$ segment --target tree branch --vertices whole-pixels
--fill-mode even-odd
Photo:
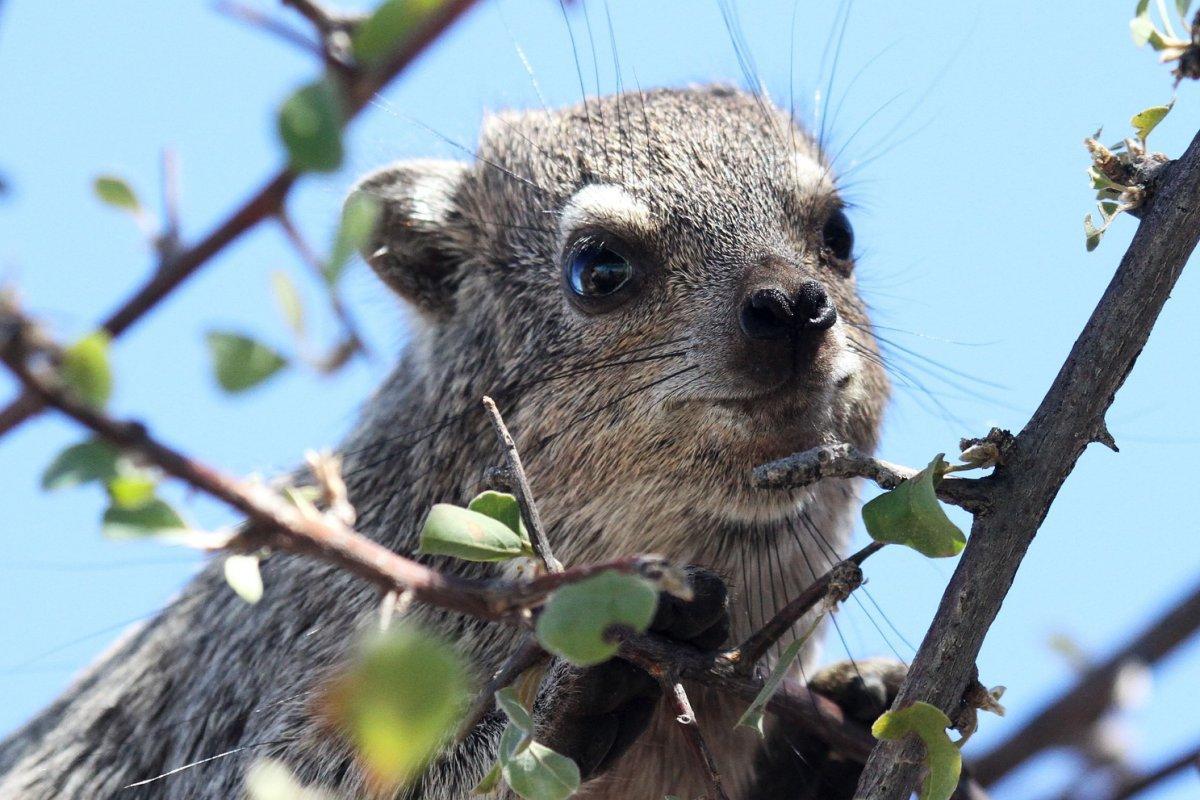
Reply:
[[[728,800],[728,796],[722,785],[718,768],[711,752],[699,728],[695,713],[682,683],[669,680],[663,683],[676,714],[676,719],[688,744],[702,768],[705,781],[710,796],[708,800]]]
[[[161,259],[151,278],[112,313],[100,326],[115,339],[150,311],[210,260],[246,232],[279,212],[298,176],[284,167],[202,240],[167,259]],[[446,0],[396,53],[377,69],[367,71],[355,70],[345,85],[347,96],[347,124],[372,97],[405,69],[464,12],[474,4],[475,0]],[[0,412],[0,437],[45,408],[43,400],[33,391],[25,391]]]
[[[976,516],[969,541],[893,707],[900,708],[922,699],[952,714],[967,684],[985,636],[997,614],[1024,555],[1059,490],[1087,445],[1103,437],[1104,415],[1149,337],[1152,327],[1200,237],[1200,138],[1198,134],[1152,198],[1130,247],[1041,405],[1007,451],[1005,462],[992,476],[990,513]],[[921,745],[911,739],[879,742],[868,761],[855,796],[864,800],[906,800],[916,783],[921,761]]]

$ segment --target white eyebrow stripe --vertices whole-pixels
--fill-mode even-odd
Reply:
[[[580,189],[565,205],[560,217],[559,227],[560,237],[564,242],[575,230],[591,225],[616,229],[629,234],[648,235],[654,231],[654,219],[649,207],[622,187],[614,184],[592,184]]]

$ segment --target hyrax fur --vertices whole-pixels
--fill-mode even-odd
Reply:
[[[364,253],[381,278],[416,310],[411,342],[343,445],[345,478],[362,533],[409,555],[426,510],[435,502],[467,502],[501,454],[478,400],[495,396],[518,443],[557,557],[571,565],[649,551],[713,571],[728,585],[731,641],[758,626],[844,550],[857,497],[852,481],[827,481],[804,491],[765,491],[750,486],[752,466],[828,441],[874,448],[888,389],[852,271],[851,236],[834,179],[814,140],[765,98],[731,89],[710,87],[619,94],[555,112],[504,113],[488,120],[473,162],[402,162],[368,175],[356,188],[383,201],[382,225]],[[212,564],[154,621],[126,637],[60,699],[0,746],[0,798],[225,800],[241,796],[246,768],[258,758],[281,758],[302,779],[348,799],[368,793],[348,746],[321,720],[315,699],[364,626],[375,624],[380,597],[367,583],[312,559],[273,554],[261,564],[266,595],[255,606],[238,599]],[[639,739],[585,784],[579,797],[636,800],[700,796],[705,789],[666,704],[659,702]],[[692,701],[732,797],[781,797],[755,769],[767,764],[757,733],[733,727],[743,705],[694,686]],[[434,764],[407,796],[435,800],[466,797],[491,764],[502,723],[490,716],[456,749]],[[461,644],[483,676],[492,672],[514,648],[514,630],[418,606],[408,616]],[[549,737],[569,741],[552,711],[597,678],[556,667],[543,687],[542,717]],[[834,792],[810,778],[793,796],[833,798]],[[229,751],[228,755],[133,789],[121,788]],[[495,567],[434,560],[436,567],[486,575]],[[810,645],[802,664],[811,669],[816,652]]]

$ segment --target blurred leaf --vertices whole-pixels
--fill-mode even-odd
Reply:
[[[156,486],[156,481],[144,472],[128,470],[108,481],[107,488],[112,504],[121,508],[131,509],[145,505],[153,499]]]
[[[100,439],[92,439],[69,447],[58,454],[44,472],[41,479],[41,485],[44,490],[55,490],[95,481],[106,483],[117,476],[120,453],[115,447]]]
[[[174,533],[188,528],[187,524],[164,500],[153,498],[141,506],[128,508],[112,505],[103,514],[102,529],[105,536],[114,539],[142,538],[167,533]]]
[[[500,762],[496,761],[488,772],[470,792],[470,796],[486,795],[495,791],[499,784],[502,774],[502,766]]]
[[[765,737],[763,722],[764,714],[767,704],[777,689],[780,682],[787,676],[792,664],[798,656],[801,650],[815,631],[823,615],[819,615],[802,635],[788,645],[755,699],[739,719],[736,725],[752,728]]]
[[[929,557],[947,557],[957,555],[965,545],[965,536],[947,517],[935,494],[935,481],[940,481],[947,465],[942,454],[938,454],[927,467],[895,488],[873,499],[863,507],[862,514],[867,530],[873,539],[879,542],[904,544]]]
[[[449,644],[409,624],[400,624],[386,634],[368,640],[349,671],[335,681],[328,697],[328,708],[333,719],[353,741],[364,764],[375,777],[393,786],[404,783],[416,776],[453,732],[467,697],[467,671],[460,657]]]
[[[261,599],[264,590],[259,565],[259,558],[254,555],[246,555],[237,554],[227,556],[223,565],[226,582],[242,599],[251,604],[255,604]]]
[[[1137,133],[1139,139],[1145,142],[1148,136],[1167,115],[1173,107],[1174,102],[1148,108],[1131,117],[1130,123]]]
[[[125,180],[117,176],[109,175],[100,175],[95,180],[93,186],[96,195],[103,202],[114,207],[136,214],[141,212],[141,207],[138,199],[132,188]]]
[[[394,53],[424,19],[441,4],[441,0],[385,0],[375,11],[356,28],[353,35],[352,45],[354,57],[360,64],[370,67],[378,66]]]
[[[898,739],[910,733],[915,733],[925,745],[924,763],[927,771],[919,796],[920,800],[948,800],[957,788],[962,766],[961,753],[945,731],[952,723],[943,712],[928,703],[918,701],[912,705],[896,711],[888,711],[878,718],[872,727],[872,734],[878,739]]]
[[[376,199],[359,191],[346,200],[338,230],[336,234],[329,259],[323,272],[329,286],[335,285],[352,257],[367,243],[375,229],[381,211],[379,203]]]
[[[344,155],[341,133],[344,116],[340,91],[332,79],[327,77],[299,89],[284,102],[280,109],[278,123],[279,133],[289,155],[290,166],[296,171],[333,172],[341,166]]]
[[[553,594],[538,619],[536,627],[537,640],[549,651],[579,666],[588,666],[600,663],[612,657],[618,649],[618,644],[609,640],[611,627],[619,626],[640,633],[645,631],[654,616],[657,603],[657,591],[649,582],[639,577],[608,571],[579,582],[562,587]]]
[[[110,337],[106,332],[97,331],[81,339],[63,352],[60,376],[68,389],[78,400],[98,409],[104,407],[111,396],[113,380],[109,358]]]
[[[274,270],[271,275],[272,286],[276,301],[285,320],[290,328],[297,337],[303,337],[305,332],[305,324],[303,306],[299,292],[295,284],[287,273],[281,270]]]
[[[1180,16],[1186,20],[1191,3],[1191,0],[1176,0],[1175,5]]]
[[[206,336],[215,374],[220,386],[228,392],[240,392],[256,386],[276,373],[287,364],[287,360],[273,349],[245,335],[232,332],[210,331]]]
[[[1084,225],[1086,241],[1086,248],[1088,252],[1094,251],[1100,242],[1104,232],[1103,230],[1096,227],[1093,222],[1091,213],[1085,215]]]
[[[303,787],[284,763],[269,759],[255,761],[247,771],[246,784],[247,800],[332,800],[331,796],[317,789]]]
[[[487,562],[505,561],[516,557],[532,555],[529,543],[505,524],[485,515],[469,509],[447,504],[436,504],[430,509],[421,532],[418,555],[446,555],[470,561]]]

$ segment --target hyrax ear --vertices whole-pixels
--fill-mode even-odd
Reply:
[[[436,160],[416,160],[390,165],[365,176],[353,187],[350,197],[363,193],[379,202],[380,213],[374,232],[363,247],[364,259],[389,286],[423,312],[436,317],[448,316],[453,310],[455,290],[464,256],[462,234],[452,226],[458,207],[456,195],[468,167],[463,162]]]

